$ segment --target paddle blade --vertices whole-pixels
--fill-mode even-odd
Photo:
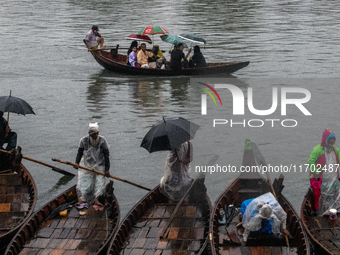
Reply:
[[[52,167],[52,170],[65,175],[71,176],[75,176],[76,175],[71,173],[56,167]]]

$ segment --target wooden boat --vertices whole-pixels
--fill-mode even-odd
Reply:
[[[162,76],[187,76],[196,75],[219,74],[229,74],[234,72],[249,65],[249,61],[243,62],[214,63],[207,63],[207,67],[197,68],[186,68],[178,71],[174,71],[170,69],[157,69],[137,68],[126,64],[127,57],[126,55],[118,54],[118,45],[117,48],[109,50],[97,50],[91,51],[91,53],[97,62],[106,69],[110,71],[135,75]]]
[[[179,207],[178,212],[172,215],[177,203],[168,203],[167,198],[162,194],[159,186],[157,186],[141,199],[129,212],[120,225],[118,230],[112,240],[107,254],[115,255],[122,254],[136,255],[142,254],[146,255],[153,254],[165,255],[170,254],[202,254],[208,243],[209,218],[211,209],[211,205],[209,197],[206,194],[199,197],[202,198],[201,204],[190,202],[183,202]],[[175,216],[169,225],[171,215]],[[164,233],[163,238],[160,237]]]
[[[120,215],[118,203],[112,189],[107,193],[111,195],[106,197],[107,204],[104,211],[97,211],[91,206],[87,209],[83,209],[79,212],[73,205],[78,201],[76,189],[76,185],[69,189],[50,201],[39,210],[34,213],[11,241],[4,253],[14,255],[21,254],[105,254],[109,241],[115,233],[118,226]],[[67,208],[70,210],[66,216],[60,216],[59,211]]]
[[[33,212],[37,201],[37,189],[34,180],[28,171],[20,161],[20,159],[15,164],[15,154],[10,155],[4,154],[0,152],[0,230],[0,253],[4,251],[5,248],[12,238]]]
[[[210,223],[210,242],[213,255],[238,254],[271,254],[275,255],[286,254],[310,254],[310,248],[307,236],[300,221],[298,214],[283,195],[281,194],[283,177],[274,181],[273,186],[279,202],[281,206],[287,214],[287,229],[293,237],[288,239],[290,248],[287,247],[284,235],[278,236],[271,234],[258,234],[251,232],[245,245],[242,234],[245,228],[239,226],[240,220],[237,212],[229,217],[227,221],[222,216],[224,211],[235,208],[240,208],[243,201],[251,198],[255,198],[261,195],[271,191],[268,181],[261,176],[256,172],[249,172],[243,173],[230,184],[216,201],[211,214]],[[256,166],[251,142],[247,139],[243,159],[242,167],[252,166]]]
[[[328,216],[317,216],[314,207],[314,197],[313,192],[310,187],[302,203],[301,210],[301,214],[302,223],[304,226],[308,235],[311,239],[314,245],[315,250],[316,254],[340,254],[340,231],[339,227],[340,223],[339,213],[336,220],[330,220]]]

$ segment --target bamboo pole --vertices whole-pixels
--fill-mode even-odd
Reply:
[[[90,168],[75,164],[71,162],[61,160],[54,158],[52,158],[52,160],[57,162],[73,166],[77,166],[82,169],[93,172],[98,174],[106,176],[105,175],[105,174],[97,170]],[[146,190],[148,191],[152,190],[150,189],[145,187],[129,181],[121,178],[110,175],[109,177],[115,179],[129,184]]]

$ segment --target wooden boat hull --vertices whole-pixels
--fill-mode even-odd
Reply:
[[[122,254],[164,254],[202,254],[208,243],[209,217],[211,208],[210,198],[206,195],[202,208],[195,211],[195,207],[191,204],[182,204],[174,219],[166,232],[164,239],[160,239],[160,235],[164,230],[164,226],[166,226],[171,214],[176,206],[176,203],[170,204],[163,201],[167,200],[161,192],[159,186],[157,186],[141,199],[130,211],[121,223],[118,230],[111,242],[107,254],[115,255]]]
[[[188,76],[197,75],[220,74],[229,74],[234,72],[249,65],[249,61],[243,62],[216,63],[208,63],[207,67],[201,68],[186,68],[178,71],[174,71],[170,69],[157,69],[137,68],[126,64],[126,60],[127,56],[119,54],[115,54],[115,50],[109,52],[107,51],[101,50],[99,51],[93,51],[91,52],[96,61],[107,70],[119,73],[123,73],[133,75],[159,76]]]
[[[339,214],[335,221],[330,220],[328,216],[316,216],[314,209],[314,197],[313,192],[309,187],[309,189],[303,200],[301,208],[301,219],[304,226],[308,235],[311,239],[314,245],[315,250],[316,254],[340,254],[340,229],[339,231],[340,221]]]
[[[15,171],[18,173],[8,172],[0,172],[0,253],[4,251],[5,248],[22,225],[23,225],[33,212],[37,201],[37,189],[34,180],[24,165],[21,164],[16,167]]]
[[[80,215],[75,207],[72,208],[65,218],[57,214],[52,219],[47,219],[55,209],[62,205],[73,204],[77,202],[76,185],[69,189],[50,201],[30,217],[24,226],[22,226],[18,233],[7,247],[5,254],[11,254],[11,255],[36,253],[49,254],[73,254],[75,251],[78,254],[105,254],[109,242],[116,230],[118,226],[120,215],[117,199],[113,196],[112,208],[101,211],[97,211],[90,207],[85,215]],[[108,217],[112,214],[112,218]]]
[[[248,199],[257,197],[271,191],[268,181],[257,173],[242,174],[237,178],[227,187],[216,201],[213,207],[210,220],[210,243],[213,255],[236,254],[290,254],[285,241],[285,237],[277,237],[271,234],[254,235],[250,235],[246,244],[243,242],[242,233],[242,228],[235,227],[240,221],[237,215],[229,225],[225,225],[220,223],[221,216],[219,211],[223,208],[233,205],[237,208],[241,207],[242,202]],[[293,237],[289,239],[290,248],[295,247],[297,255],[310,254],[310,249],[308,239],[301,223],[298,215],[294,209],[284,196],[279,192],[283,189],[282,180],[274,181],[274,188],[278,197],[278,202],[287,214],[287,228]],[[253,158],[253,163],[246,162],[246,153],[251,153],[247,156],[254,157],[251,151],[245,151],[243,166],[256,164]]]

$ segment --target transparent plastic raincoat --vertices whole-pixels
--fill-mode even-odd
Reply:
[[[92,204],[93,199],[104,194],[106,186],[109,180],[105,176],[101,175],[85,170],[78,168],[78,175],[77,192],[79,200],[85,201]],[[90,142],[90,136],[83,137],[80,141],[79,147],[84,149],[82,157],[80,163],[80,165],[94,169],[100,171],[104,173],[105,169],[105,158],[103,152],[103,150],[110,148],[105,138],[99,135],[98,137],[99,139],[97,146],[93,146]]]
[[[339,171],[338,167],[340,155],[340,151],[334,144],[330,144],[330,138],[335,138],[334,134],[330,129],[325,129],[323,133],[322,139],[320,144],[314,147],[311,153],[308,161],[309,167],[311,171],[309,176],[311,185],[314,195],[314,205],[318,215],[328,215],[330,209],[337,209],[338,212],[340,212],[340,190]],[[320,172],[319,176],[315,174]],[[318,181],[317,177],[321,178]]]
[[[165,171],[164,175],[161,180],[160,184],[164,194],[174,201],[179,201],[183,196],[187,190],[191,183],[192,179],[189,175],[190,169],[190,163],[185,164],[179,160],[183,161],[184,160],[190,158],[191,143],[189,141],[180,145],[177,151],[178,158],[175,150],[169,151],[165,164]]]
[[[243,236],[245,242],[246,241],[251,231],[257,231],[261,229],[261,224],[263,219],[267,219],[263,232],[278,234],[281,232],[281,223],[284,230],[286,227],[286,221],[287,215],[283,209],[272,194],[269,192],[254,199],[250,199],[243,202],[241,206],[241,210],[243,217],[242,224],[245,229]]]
[[[336,155],[333,151],[330,153],[325,152],[326,161],[326,165],[334,165],[333,171],[327,171],[327,173],[323,174],[320,190],[319,207],[317,211],[317,215],[329,215],[330,209],[337,209],[338,213],[340,210],[340,201],[339,203],[340,195],[340,189],[339,174],[337,168],[334,166],[337,164],[336,159]]]

